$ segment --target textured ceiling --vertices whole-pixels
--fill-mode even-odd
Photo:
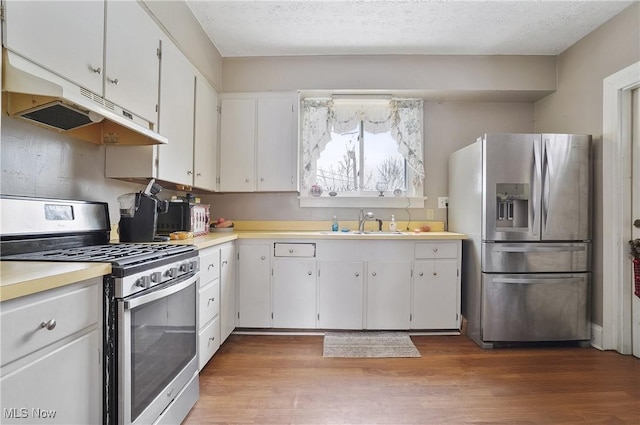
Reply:
[[[609,19],[630,5],[633,1],[423,1],[380,0],[324,1],[201,1],[187,0],[188,5],[223,57],[307,55],[388,54],[521,55],[557,55]]]

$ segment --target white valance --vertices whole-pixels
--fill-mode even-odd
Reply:
[[[316,173],[315,165],[321,153],[331,139],[331,132],[344,133],[354,130],[362,121],[366,132],[379,133],[390,131],[392,137],[398,145],[398,149],[414,172],[414,186],[420,186],[424,179],[422,127],[423,101],[419,99],[393,99],[389,101],[337,101],[327,98],[308,98],[303,100],[302,135],[303,168],[302,183],[302,188],[309,188],[312,176]]]

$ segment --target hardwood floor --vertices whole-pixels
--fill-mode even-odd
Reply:
[[[413,336],[412,340],[421,353],[422,358],[365,359],[322,358],[322,336],[277,336],[231,335],[200,374],[200,398],[183,424],[441,424],[640,424],[640,360],[608,351],[604,352],[591,348],[505,348],[484,351],[464,336]]]

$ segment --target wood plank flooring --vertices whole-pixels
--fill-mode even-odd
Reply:
[[[422,358],[364,359],[322,358],[322,336],[303,336],[231,335],[200,374],[200,398],[183,424],[466,424],[640,424],[640,360],[608,351],[604,352],[591,348],[503,348],[484,351],[465,336],[411,336]]]

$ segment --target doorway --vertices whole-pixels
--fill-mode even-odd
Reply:
[[[640,156],[639,126],[638,89],[640,85],[640,61],[604,79],[603,86],[603,215],[603,268],[603,316],[601,348],[615,350],[623,354],[633,354],[640,357],[640,304],[633,294],[633,272],[628,241],[638,235],[638,230],[633,227],[633,214],[640,212],[640,188],[640,168],[638,156]]]

